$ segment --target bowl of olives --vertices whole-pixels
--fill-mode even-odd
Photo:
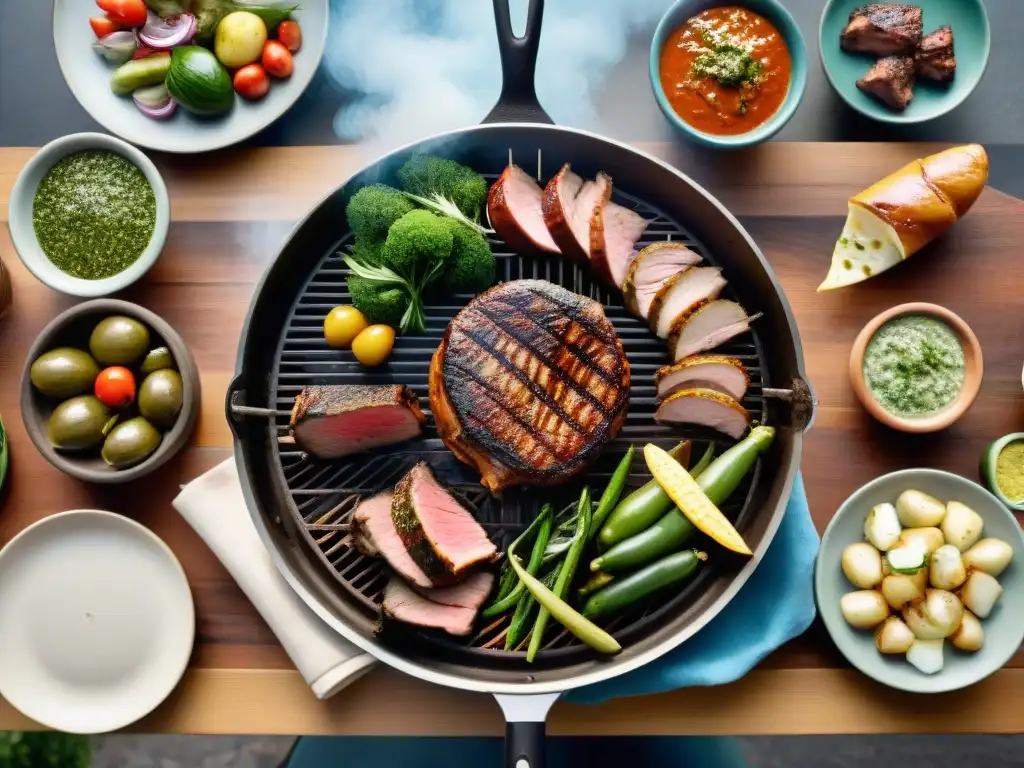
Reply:
[[[125,483],[148,474],[167,462],[187,442],[195,426],[200,404],[200,380],[194,358],[179,334],[158,316],[137,304],[111,299],[99,299],[79,304],[57,316],[40,334],[30,351],[22,374],[20,402],[23,420],[34,445],[53,466],[78,479],[101,484]]]

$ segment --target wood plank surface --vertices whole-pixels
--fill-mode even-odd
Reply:
[[[912,466],[936,466],[976,478],[978,457],[987,443],[1006,432],[1024,429],[1021,365],[1024,360],[1024,326],[1019,309],[1024,270],[1018,244],[1024,241],[1024,203],[988,188],[971,213],[940,241],[908,263],[859,287],[821,296],[813,291],[825,274],[850,195],[936,146],[905,144],[772,144],[744,152],[695,154],[670,144],[640,145],[642,149],[675,164],[705,186],[742,219],[776,271],[796,314],[810,378],[820,403],[817,421],[806,439],[803,469],[815,524],[822,530],[840,503],[861,484],[885,472]],[[400,704],[406,717],[352,719],[352,711],[397,701],[393,678],[375,673],[327,706],[310,699],[279,721],[271,721],[272,698],[302,699],[301,683],[271,633],[220,564],[169,504],[180,486],[230,455],[230,436],[223,414],[224,393],[233,368],[239,330],[255,284],[298,218],[369,159],[359,147],[242,149],[200,158],[156,158],[171,193],[173,222],[164,254],[145,280],[122,295],[159,313],[181,333],[196,355],[203,382],[202,414],[191,446],[153,477],[125,486],[106,488],[83,485],[50,467],[31,445],[18,414],[18,385],[27,349],[48,320],[78,300],[56,294],[35,280],[19,263],[5,227],[0,229],[0,255],[14,282],[14,307],[0,324],[0,409],[11,439],[12,466],[0,513],[0,546],[34,520],[67,508],[96,507],[121,512],[147,525],[174,549],[188,574],[198,607],[198,638],[190,675],[179,693],[139,727],[148,730],[292,733],[392,728],[397,732],[488,732],[496,727],[496,713],[477,714],[471,698],[403,681],[416,694]],[[757,673],[739,685],[692,697],[675,694],[597,708],[564,707],[555,712],[554,731],[588,733],[592,723],[622,733],[684,731],[770,733],[874,732],[889,729],[871,709],[895,696],[851,674],[819,626],[768,658]],[[872,316],[891,305],[913,300],[934,301],[959,313],[976,331],[985,353],[985,380],[977,403],[957,425],[937,436],[908,436],[881,428],[858,405],[846,376],[847,356],[855,334]],[[1024,653],[988,684],[998,688],[996,719],[967,719],[940,727],[912,713],[900,712],[891,730],[1024,730],[1020,704],[1024,683]],[[0,149],[0,219],[6,219],[9,191],[32,149]],[[782,707],[761,700],[772,687],[808,702]],[[20,717],[0,700],[0,729],[20,724]],[[734,702],[744,715],[731,721],[717,699]]]

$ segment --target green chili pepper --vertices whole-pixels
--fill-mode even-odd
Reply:
[[[635,446],[630,445],[626,453],[620,461],[607,486],[592,517],[591,529],[587,540],[591,540],[607,518],[615,508],[623,491],[630,472],[635,452]]]
[[[684,550],[662,559],[601,590],[589,598],[583,608],[583,615],[589,617],[620,610],[665,587],[682,581],[692,576],[701,562],[707,559],[707,554],[694,550]]]
[[[508,558],[514,557],[514,551],[517,545],[521,543],[534,526],[540,520],[540,525],[533,548],[527,570],[531,575],[535,575],[540,567],[542,558],[551,532],[553,516],[553,507],[549,504],[545,504],[537,518],[520,537],[516,539],[508,549]],[[481,613],[484,618],[496,616],[511,610],[516,607],[525,592],[525,587],[520,580],[507,596],[497,600]]]
[[[505,650],[515,650],[527,638],[534,623],[539,606],[533,595],[528,592],[519,603],[513,615],[505,640]],[[548,590],[553,589],[558,577],[559,569],[553,569],[541,581]]]
[[[674,504],[658,483],[653,479],[628,496],[615,508],[600,531],[599,542],[602,549],[607,549],[619,542],[644,530],[657,521],[660,517],[673,508]],[[690,441],[685,441],[669,451],[670,455],[685,466],[689,462],[691,446]],[[714,447],[712,442],[704,456],[712,452]],[[697,466],[705,462],[703,457]]]
[[[602,572],[598,572],[593,574],[583,586],[579,588],[577,594],[579,599],[583,599],[607,586],[613,581],[614,577],[610,574]]]
[[[693,467],[688,470],[691,476],[695,478],[699,477],[710,464],[714,456],[714,443],[710,442],[707,448],[699,461]]]
[[[697,479],[698,484],[715,506],[723,504],[739,486],[756,462],[757,458],[772,444],[776,432],[775,428],[761,425],[756,427],[740,442],[726,451],[707,467]]]
[[[584,549],[588,541],[592,516],[592,510],[589,489],[583,488],[578,505],[578,513],[579,521],[576,535],[562,565],[552,593],[560,602],[564,601],[570,585],[580,561]],[[540,647],[549,618],[554,612],[539,596],[535,594],[541,606],[532,634],[526,657],[528,662],[533,661]]]

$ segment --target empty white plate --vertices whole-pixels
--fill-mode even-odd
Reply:
[[[74,510],[45,518],[17,535],[0,553],[0,696],[27,716],[51,728],[74,733],[99,733],[119,729],[147,715],[171,693],[186,669],[194,641],[195,623],[193,602],[185,574],[171,550],[148,529],[120,515],[96,510]]]

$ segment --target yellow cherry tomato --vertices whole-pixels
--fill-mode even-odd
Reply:
[[[335,348],[348,348],[356,337],[368,326],[368,322],[363,314],[353,306],[338,306],[331,310],[324,321],[324,334],[328,344]]]
[[[357,360],[367,367],[374,367],[380,365],[389,358],[393,348],[395,339],[395,331],[390,326],[380,324],[367,327],[352,341],[352,350]]]

